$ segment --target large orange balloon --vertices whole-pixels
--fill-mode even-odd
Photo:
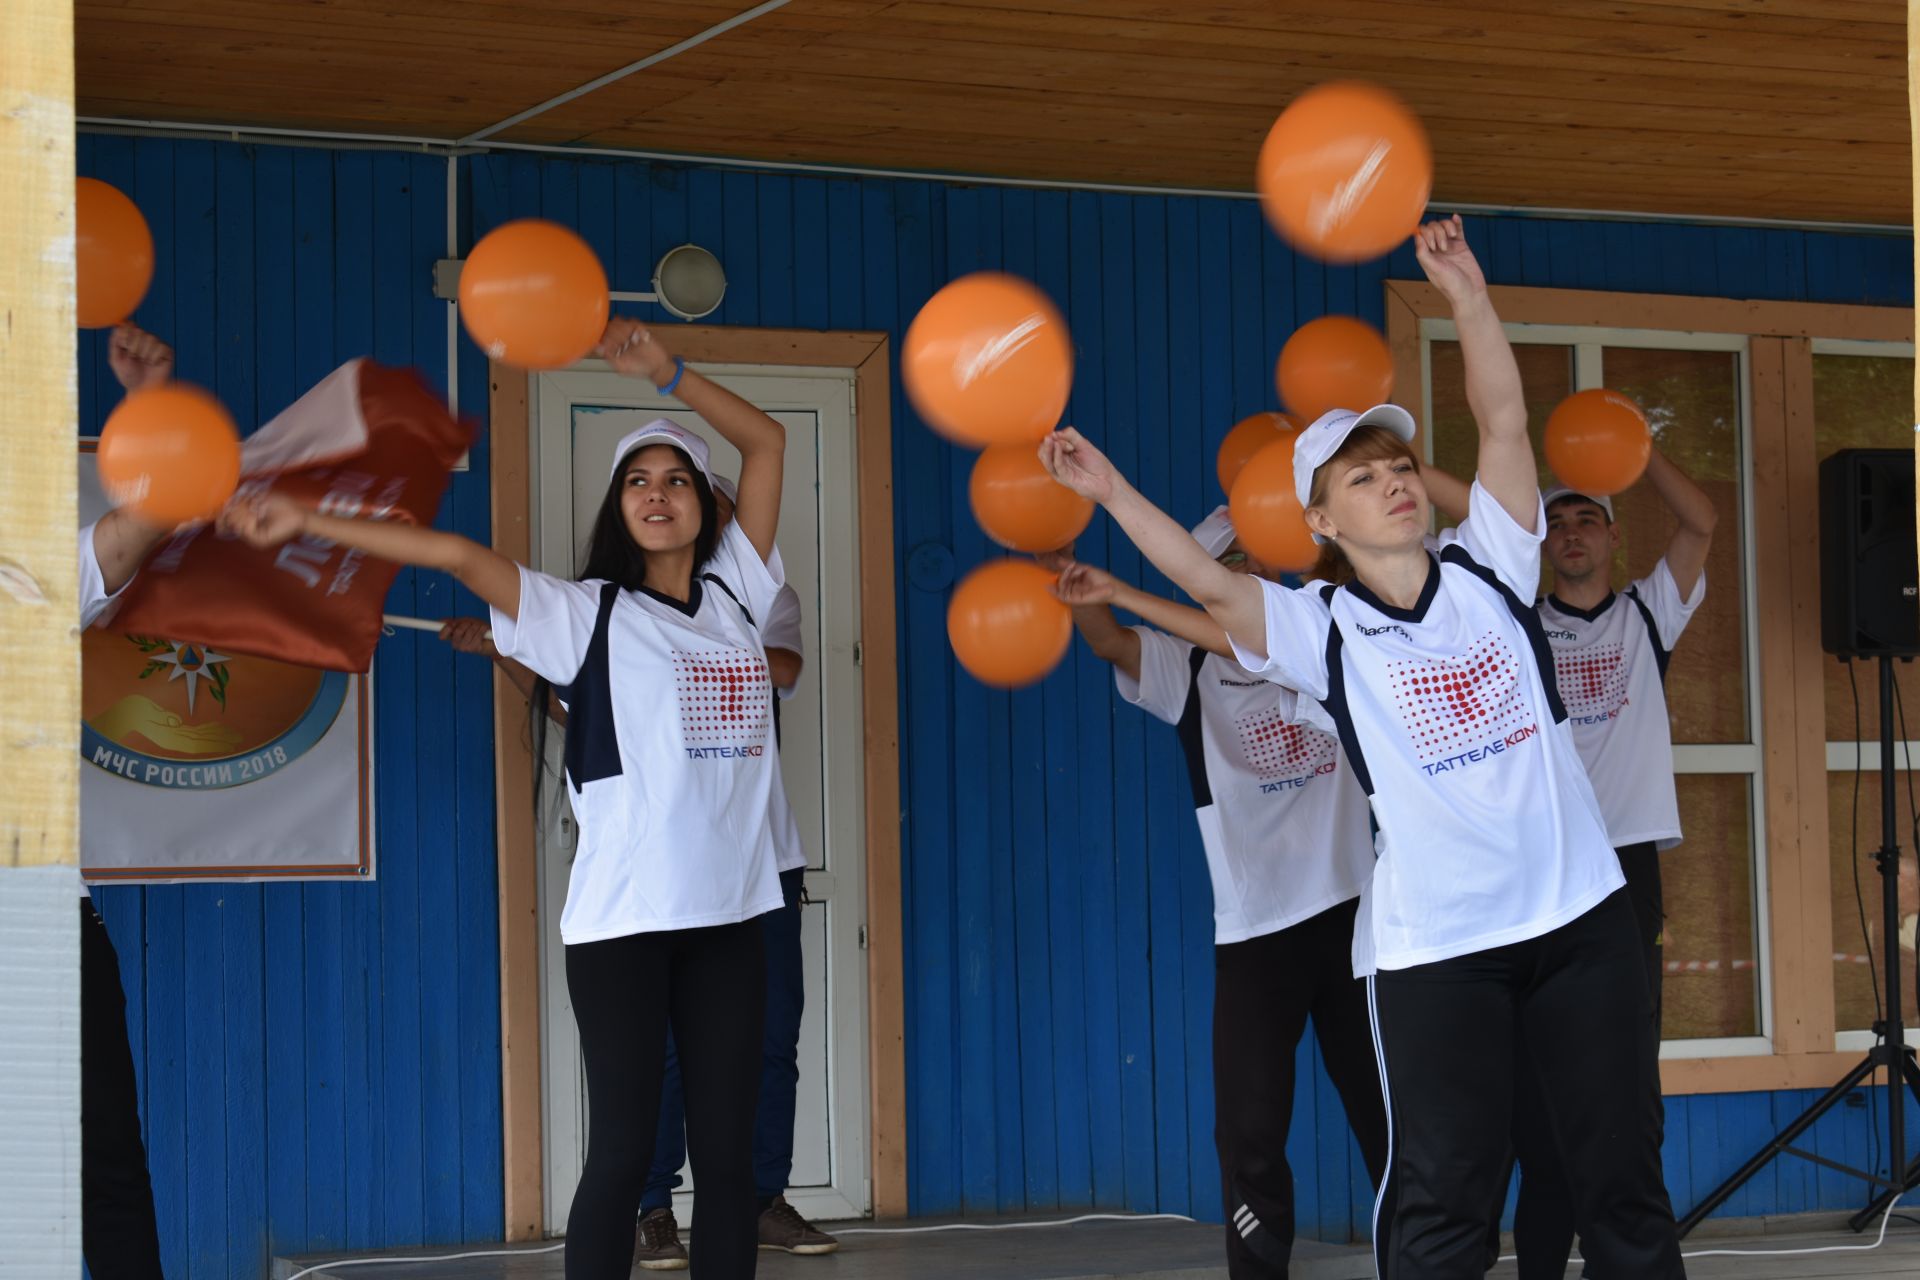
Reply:
[[[1003,443],[1038,442],[1059,423],[1072,385],[1073,348],[1065,322],[1046,295],[1023,279],[996,271],[967,275],[941,288],[922,308],[904,336],[902,376],[915,409],[928,424],[957,443],[974,448]]]
[[[1265,212],[1272,226],[1300,252],[1329,261],[1350,262],[1380,257],[1404,242],[1417,227],[1431,192],[1433,169],[1431,147],[1423,125],[1397,96],[1373,84],[1337,81],[1314,88],[1296,98],[1277,118],[1259,154],[1255,178]]]
[[[1300,422],[1308,425],[1331,409],[1342,408],[1360,412],[1390,399],[1394,380],[1393,358],[1382,335],[1370,325],[1352,317],[1332,315],[1315,319],[1297,329],[1283,347],[1276,366],[1276,386],[1283,403]]]
[[[1270,411],[1255,414],[1241,420],[1228,432],[1217,454],[1217,473],[1223,492],[1230,495],[1239,472],[1255,454],[1284,437],[1290,445],[1301,427],[1284,413]]]
[[[1253,457],[1240,472],[1229,498],[1229,514],[1237,539],[1250,555],[1263,563],[1290,572],[1302,572],[1313,567],[1319,555],[1295,491],[1293,465],[1294,437],[1269,444]]]
[[[1550,468],[1563,484],[1593,497],[1610,496],[1631,486],[1645,470],[1652,448],[1651,430],[1641,408],[1630,398],[1608,389],[1591,389],[1570,395],[1552,411],[1545,428],[1545,452]]]
[[[973,466],[969,486],[970,505],[981,528],[995,541],[1012,550],[1034,553],[1062,548],[1079,536],[1092,519],[1093,503],[1056,482],[1041,465],[1034,445],[1023,443],[991,446],[981,453]]]
[[[1059,663],[1070,642],[1072,627],[1070,611],[1050,591],[1055,576],[1029,561],[1003,560],[984,564],[968,575],[956,588],[947,613],[950,641],[960,664],[984,684],[1010,689],[1039,681]]]
[[[78,324],[85,328],[109,327],[124,321],[136,310],[148,290],[154,270],[154,246],[149,227],[137,206],[119,189],[93,178],[76,179],[76,271]]]
[[[98,439],[97,468],[104,490],[114,505],[127,507],[150,523],[165,526],[214,517],[234,493],[240,473],[240,445],[233,421],[217,399],[197,387],[174,383],[131,393],[110,415]]]
[[[528,218],[504,224],[486,235],[472,249],[460,274],[459,308],[468,333],[490,358],[526,369],[564,368],[587,355],[603,335],[609,318],[608,284],[604,269],[591,247],[573,231],[550,221]]]

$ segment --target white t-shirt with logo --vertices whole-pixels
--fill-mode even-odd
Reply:
[[[1355,973],[1413,967],[1541,936],[1583,915],[1623,884],[1621,871],[1554,689],[1551,655],[1530,602],[1538,585],[1540,532],[1524,531],[1475,479],[1467,522],[1440,535],[1422,595],[1411,610],[1389,607],[1360,585],[1290,589],[1264,582],[1268,658],[1237,653],[1244,665],[1321,702],[1336,725],[1380,827],[1380,857],[1363,900],[1355,942]],[[1545,530],[1544,511],[1536,512],[1535,530]]]
[[[1193,645],[1149,627],[1133,627],[1140,640],[1140,679],[1116,670],[1117,689],[1126,701],[1177,727],[1187,756],[1198,821],[1213,889],[1216,944],[1240,942],[1292,926],[1359,895],[1375,864],[1366,800],[1332,733],[1302,721],[1298,695],[1217,655],[1205,653],[1195,674]]]
[[[790,584],[783,584],[765,618],[761,631],[764,648],[788,650],[805,657],[802,618],[798,594]],[[796,819],[785,790],[783,778],[777,776],[771,800],[770,820],[775,838],[777,871],[783,873],[807,866],[807,858]],[[792,697],[798,685],[775,685],[775,696],[782,702]]]
[[[1684,601],[1664,557],[1651,573],[1589,611],[1580,611],[1549,595],[1536,605],[1555,659],[1559,689],[1578,750],[1596,793],[1611,841],[1615,848],[1652,841],[1663,851],[1680,843],[1681,833],[1674,776],[1671,730],[1664,688],[1666,659],[1705,595],[1704,573]]]
[[[606,668],[615,742],[588,757],[583,779],[565,779],[578,824],[578,841],[560,927],[564,942],[576,944],[644,932],[738,923],[782,907],[770,810],[778,776],[771,715],[771,691],[761,634],[746,616],[765,617],[784,580],[779,558],[765,565],[738,526],[729,522],[705,571],[721,579],[739,599],[696,577],[694,597],[685,604],[645,591],[620,591],[609,618]],[[600,605],[602,583],[567,581],[521,567],[518,619],[491,610],[494,646],[556,685],[568,685],[582,674]],[[583,732],[578,691],[569,708],[569,735]]]

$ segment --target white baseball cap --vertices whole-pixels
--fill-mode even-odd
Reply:
[[[1358,413],[1343,409],[1331,410],[1319,417],[1296,437],[1293,466],[1296,495],[1303,509],[1310,504],[1314,472],[1335,454],[1354,429],[1367,426],[1379,426],[1387,428],[1404,441],[1412,442],[1416,431],[1414,420],[1408,410],[1388,402]],[[1316,543],[1325,540],[1314,534]]]
[[[713,475],[709,477],[712,489],[718,494],[723,496],[730,502],[737,504],[738,499],[736,483],[729,477],[718,475]]]
[[[1560,484],[1556,484],[1542,495],[1542,509],[1550,509],[1555,502],[1569,498],[1591,503],[1604,511],[1610,523],[1615,519],[1610,497],[1590,495],[1582,491]]]
[[[638,448],[651,443],[661,443],[674,446],[685,452],[702,474],[712,483],[709,447],[700,436],[665,419],[656,419],[630,432],[620,440],[614,452],[610,475],[617,475],[622,462]]]
[[[1209,557],[1217,559],[1232,543],[1236,536],[1229,517],[1229,508],[1222,504],[1191,529],[1191,535]]]

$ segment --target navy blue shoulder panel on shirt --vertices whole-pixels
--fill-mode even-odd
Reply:
[[[1330,619],[1325,659],[1327,671],[1328,694],[1321,702],[1334,722],[1349,764],[1364,794],[1371,797],[1374,791],[1369,771],[1357,737],[1345,686],[1342,660],[1343,638],[1337,621]],[[1329,608],[1339,587],[1332,583],[1321,586],[1319,594]]]
[[[1567,713],[1557,686],[1557,669],[1545,630],[1536,608],[1525,603],[1499,577],[1493,570],[1479,563],[1458,543],[1451,543],[1441,551],[1441,561],[1459,566],[1475,575],[1496,591],[1528,637],[1538,671],[1549,701],[1550,714],[1554,723],[1566,722]]]
[[[567,708],[564,760],[566,773],[578,794],[586,783],[622,774],[610,689],[609,636],[610,617],[621,590],[616,583],[603,583],[594,627],[582,666],[571,682],[555,689]]]
[[[1624,593],[1637,609],[1646,627],[1649,640],[1656,658],[1657,671],[1663,683],[1667,676],[1672,651],[1663,646],[1655,619],[1650,608],[1641,597],[1636,587],[1629,586]]]
[[[1181,717],[1176,725],[1176,732],[1186,760],[1195,809],[1206,808],[1214,803],[1205,763],[1200,700],[1200,672],[1208,655],[1207,651],[1196,645],[1191,648],[1189,656],[1189,686]]]

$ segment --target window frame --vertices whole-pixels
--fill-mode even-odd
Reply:
[[[1748,629],[1750,743],[1730,747],[1754,767],[1731,767],[1728,745],[1675,744],[1679,772],[1744,773],[1752,777],[1756,907],[1756,961],[1761,966],[1760,1037],[1668,1042],[1661,1059],[1664,1092],[1682,1094],[1825,1087],[1851,1067],[1859,1050],[1843,1047],[1835,1022],[1826,794],[1828,755],[1820,678],[1817,473],[1812,404],[1812,353],[1893,354],[1884,344],[1914,344],[1913,312],[1902,308],[1496,286],[1489,293],[1505,324],[1538,342],[1558,330],[1575,348],[1575,387],[1589,385],[1580,345],[1745,350],[1741,360],[1744,616]],[[1430,450],[1430,340],[1451,327],[1445,299],[1425,281],[1385,280],[1386,333],[1396,368],[1396,401],[1415,415],[1421,432],[1414,447]],[[1873,344],[1873,352],[1842,350],[1855,344]]]

